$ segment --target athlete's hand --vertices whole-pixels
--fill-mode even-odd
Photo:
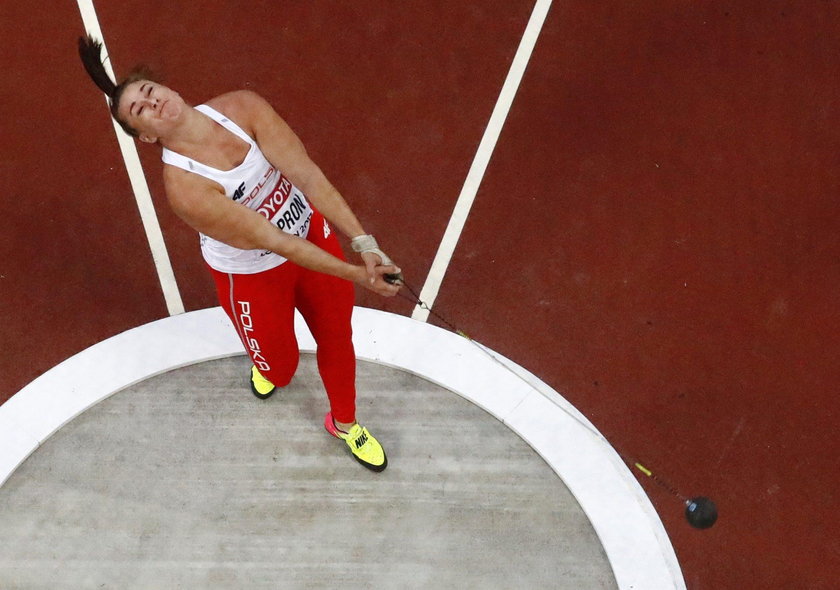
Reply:
[[[401,284],[386,280],[386,275],[397,275],[402,271],[389,260],[383,261],[381,256],[374,252],[362,252],[361,256],[365,264],[367,276],[367,282],[366,287],[383,296],[395,296],[399,291]]]
[[[395,296],[399,291],[402,285],[389,283],[386,279],[386,275],[390,275],[399,273],[400,269],[393,265],[384,265],[379,264],[371,266],[357,267],[359,270],[357,283],[374,292],[380,295],[390,297]],[[373,254],[378,262],[379,257]]]

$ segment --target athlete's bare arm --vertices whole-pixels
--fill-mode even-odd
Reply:
[[[172,166],[164,166],[164,180],[168,199],[174,212],[191,227],[205,235],[234,247],[247,250],[254,249],[270,250],[306,268],[332,275],[360,284],[382,295],[394,295],[394,288],[381,278],[391,267],[378,267],[376,282],[370,283],[367,268],[344,262],[306,240],[282,231],[262,215],[227,198],[218,185],[211,181]]]
[[[208,104],[227,114],[255,138],[265,157],[300,189],[318,210],[345,235],[351,238],[365,234],[363,227],[340,193],[308,155],[303,144],[291,128],[265,99],[250,91],[235,91],[212,99]],[[367,269],[369,282],[378,283],[380,275],[400,272],[396,267],[390,266],[385,270],[379,268],[383,261],[377,254],[363,252],[362,256]],[[394,286],[387,294],[396,294],[400,287]],[[377,292],[385,288],[380,287]]]
[[[218,106],[254,137],[266,158],[306,195],[318,211],[344,234],[351,238],[364,234],[363,227],[339,192],[330,182],[321,170],[308,155],[300,139],[266,100],[251,91],[234,91],[208,101],[209,106]]]

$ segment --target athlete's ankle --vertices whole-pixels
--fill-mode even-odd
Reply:
[[[345,434],[349,433],[352,428],[356,423],[355,421],[350,423],[345,423],[337,421],[333,418],[333,423],[338,430]]]

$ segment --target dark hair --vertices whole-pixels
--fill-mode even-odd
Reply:
[[[138,131],[132,127],[119,116],[118,109],[121,95],[128,85],[139,80],[147,80],[156,81],[155,77],[147,66],[142,65],[134,67],[124,79],[118,84],[113,81],[104,66],[101,57],[102,43],[88,35],[79,39],[79,54],[86,71],[93,81],[108,97],[110,110],[113,117],[128,134],[134,137],[139,135]]]

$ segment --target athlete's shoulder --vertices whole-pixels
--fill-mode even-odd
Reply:
[[[257,112],[267,108],[271,108],[268,102],[260,95],[250,90],[236,90],[218,96],[211,99],[206,102],[207,105],[222,113],[227,114]]]

